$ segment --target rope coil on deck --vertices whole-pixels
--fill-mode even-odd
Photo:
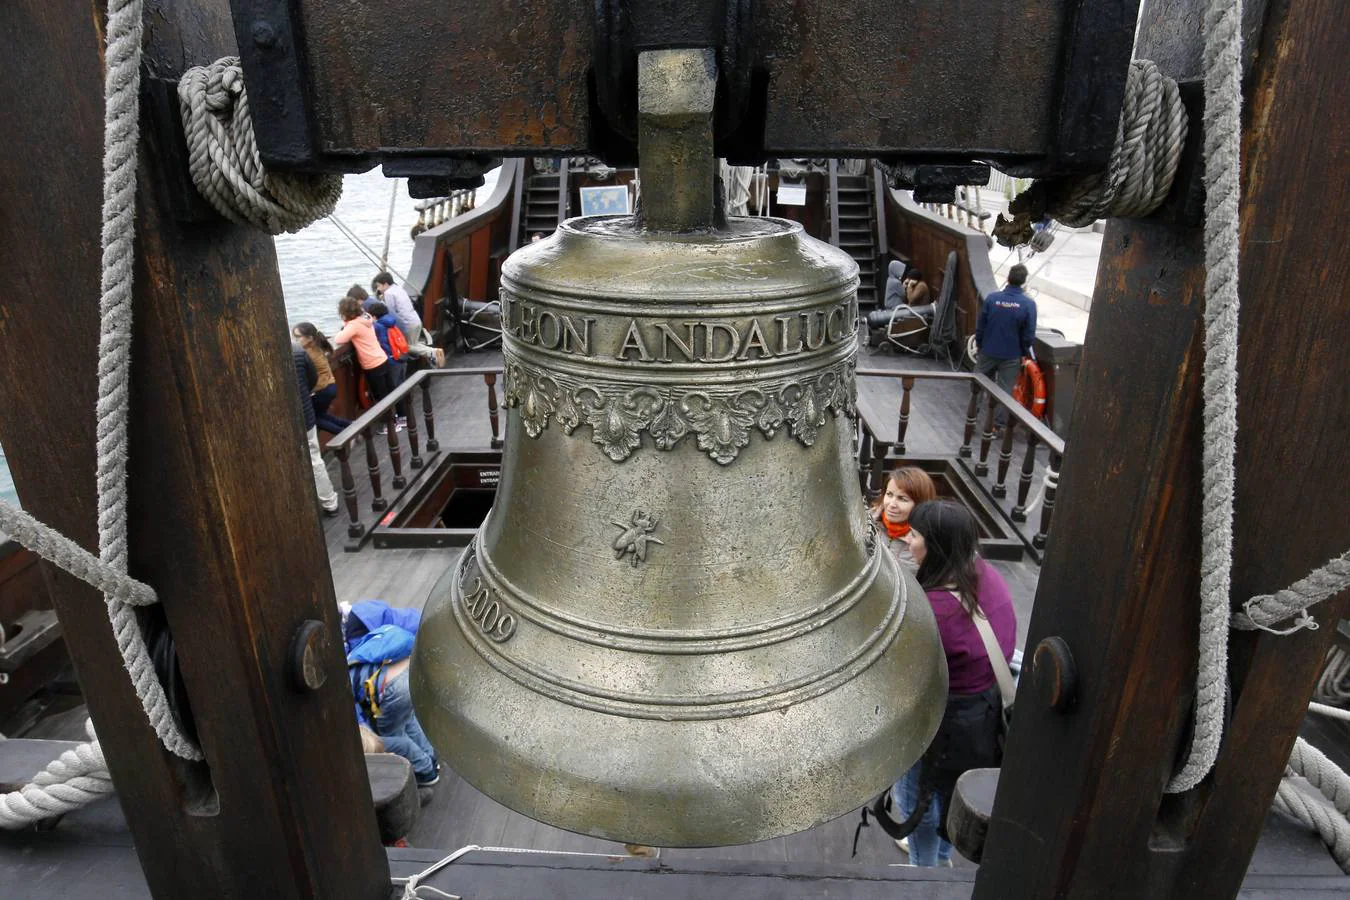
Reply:
[[[273,235],[297,231],[332,213],[342,193],[342,176],[329,174],[269,173],[262,165],[254,134],[239,57],[224,57],[207,66],[190,68],[182,75],[178,87],[181,115],[188,146],[190,174],[199,192],[218,212],[234,223],[250,225]]]
[[[80,808],[101,797],[115,791],[92,722],[86,721],[86,729],[91,740],[64,752],[36,775],[31,783],[16,791],[0,795],[0,828],[11,830],[22,828]]]

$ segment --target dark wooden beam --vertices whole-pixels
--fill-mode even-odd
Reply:
[[[1076,706],[1065,714],[1037,704],[1034,690],[1024,690],[1001,778],[975,897],[1230,897],[1238,892],[1345,598],[1316,610],[1323,629],[1285,638],[1262,634],[1235,634],[1230,670],[1234,714],[1215,771],[1198,788],[1177,797],[1162,792],[1183,749],[1194,689],[1198,616],[1203,256],[1200,230],[1146,221],[1115,221],[1107,229],[1065,465],[1055,531],[1048,548],[1027,647],[1055,635],[1067,642],[1078,668]],[[1243,144],[1241,318],[1234,600],[1282,588],[1350,544],[1350,485],[1342,476],[1350,377],[1350,295],[1347,290],[1350,196],[1339,172],[1350,149],[1350,105],[1339,69],[1350,9],[1335,0],[1267,3],[1265,24],[1247,84]],[[1181,60],[1194,54],[1151,42],[1198,40],[1202,2],[1171,3],[1168,28],[1145,26],[1139,56]]]
[[[181,164],[172,134],[153,129],[145,113],[138,191],[130,460],[131,573],[158,589],[173,637],[207,763],[186,766],[159,747],[126,677],[98,594],[62,573],[53,579],[56,606],[151,889],[156,897],[377,898],[388,893],[388,868],[380,846],[337,641],[328,641],[319,653],[326,684],[302,693],[288,677],[291,638],[305,620],[317,620],[336,638],[336,609],[304,446],[274,248],[268,236],[223,223],[183,224],[174,219],[171,170]],[[104,6],[70,0],[17,0],[0,6],[0,28],[14,40],[0,67],[0,104],[25,137],[7,142],[0,160],[0,265],[9,283],[0,316],[0,433],[21,499],[29,510],[91,549],[95,548],[94,409],[99,282]],[[146,73],[175,79],[184,68],[234,52],[234,39],[226,0],[152,0],[146,4]]]

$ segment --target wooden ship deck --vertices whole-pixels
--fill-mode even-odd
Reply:
[[[1348,8],[1331,0],[1245,3],[1240,28],[1201,1],[984,3],[973,20],[959,3],[937,4],[914,41],[914,22],[871,0],[844,17],[826,0],[747,3],[639,4],[495,3],[486,17],[460,4],[151,0],[134,70],[142,72],[133,295],[127,570],[159,594],[170,686],[193,712],[204,763],[173,757],[150,727],[94,587],[0,550],[0,610],[16,583],[59,619],[61,637],[10,683],[38,693],[1,715],[0,789],[18,788],[93,716],[116,794],[31,830],[0,833],[0,898],[222,896],[368,900],[458,848],[474,848],[431,881],[463,897],[872,898],[1244,897],[1253,900],[1350,896],[1350,884],[1316,832],[1270,810],[1299,733],[1346,766],[1350,723],[1306,718],[1306,704],[1343,623],[1345,595],[1311,609],[1321,628],[1288,635],[1224,630],[1230,716],[1205,780],[1178,795],[1166,789],[1193,740],[1200,586],[1205,296],[1205,78],[1243,86],[1239,147],[1241,324],[1232,603],[1282,588],[1344,550],[1350,482],[1338,477],[1349,420],[1346,296],[1346,115],[1339,69]],[[471,520],[435,528],[443,466],[462,458],[483,493],[504,423],[493,353],[453,357],[451,369],[418,374],[329,443],[329,472],[343,495],[339,517],[323,518],[310,486],[286,345],[282,291],[270,237],[222,218],[194,187],[176,85],[188,66],[239,57],[262,165],[311,175],[381,166],[419,197],[453,197],[500,163],[498,186],[476,207],[424,224],[406,282],[442,349],[462,347],[467,304],[490,305],[511,252],[581,208],[580,187],[633,182],[637,57],[648,46],[696,48],[723,66],[707,128],[721,155],[764,166],[756,213],[791,218],[858,261],[863,306],[880,298],[889,262],[903,261],[947,282],[959,350],[994,282],[980,211],[960,206],[955,190],[1000,172],[1041,181],[1103,171],[1113,157],[1132,60],[1151,60],[1176,87],[1190,127],[1161,207],[1107,224],[1089,331],[1091,354],[1056,386],[1057,352],[1047,354],[1052,432],[978,377],[911,356],[859,355],[857,489],[869,493],[899,460],[923,465],[978,516],[985,553],[1012,586],[1021,648],[1051,648],[1018,693],[1017,715],[974,846],[981,865],[911,869],[883,832],[852,813],[803,832],[753,844],[705,849],[637,848],[556,829],[512,812],[448,771],[399,847],[384,848],[335,643],[337,602],[372,598],[419,608],[473,533]],[[2,152],[0,254],[14,282],[0,310],[0,435],[27,511],[87,549],[97,547],[96,424],[101,223],[89,206],[101,189],[108,35],[123,33],[72,0],[16,0],[0,10],[15,40],[0,99],[28,128]],[[1243,36],[1218,73],[1205,71],[1214,18]],[[362,408],[359,366],[337,358],[341,416]],[[414,403],[408,432],[373,433],[404,396]],[[1001,433],[991,423],[998,404],[1012,417]]]

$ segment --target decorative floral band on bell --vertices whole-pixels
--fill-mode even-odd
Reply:
[[[757,429],[769,440],[785,425],[802,446],[812,447],[826,421],[826,412],[856,418],[855,361],[851,358],[816,373],[755,383],[696,387],[660,386],[589,380],[543,370],[518,361],[509,361],[505,367],[504,404],[517,409],[528,436],[537,439],[553,420],[568,436],[583,423],[591,427],[593,441],[615,462],[623,462],[640,446],[643,433],[649,434],[658,450],[670,450],[691,433],[700,448],[719,464],[728,465],[749,442],[751,430]]]

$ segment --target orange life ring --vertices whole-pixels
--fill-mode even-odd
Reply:
[[[1038,419],[1044,419],[1047,400],[1045,381],[1039,365],[1033,360],[1024,358],[1021,373],[1012,393],[1013,398],[1027,409]]]

